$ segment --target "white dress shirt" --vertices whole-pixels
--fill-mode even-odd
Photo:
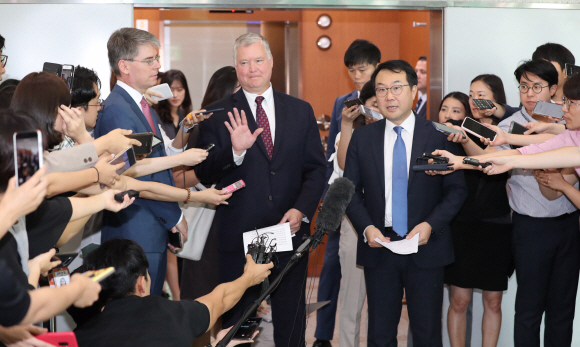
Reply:
[[[142,111],[141,101],[144,96],[144,95],[140,93],[136,90],[122,81],[118,80],[117,80],[116,84],[117,84],[125,90],[131,97],[135,102],[141,111]]]
[[[392,227],[392,182],[393,152],[395,143],[397,138],[397,134],[394,130],[395,124],[386,119],[384,146],[384,162],[385,184],[385,222],[384,227]],[[405,144],[407,161],[407,178],[411,160],[411,154],[413,141],[415,122],[415,116],[412,111],[410,115],[400,126],[403,128],[401,135]],[[366,231],[370,225],[365,228],[363,233],[364,241],[367,242],[366,235]]]
[[[263,96],[262,107],[266,114],[269,123],[272,142],[274,145],[275,137],[276,122],[275,119],[275,107],[273,95],[273,89],[270,83],[270,86],[265,92],[260,95],[250,93],[245,90],[243,92],[246,98],[252,112],[252,115],[256,121],[256,108],[257,110],[256,98],[259,96]],[[234,161],[237,166],[241,165],[245,156],[246,150],[238,157],[234,152]]]

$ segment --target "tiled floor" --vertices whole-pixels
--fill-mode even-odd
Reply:
[[[403,306],[398,332],[398,347],[407,347],[408,318],[407,309],[406,305]],[[312,313],[307,319],[306,339],[307,347],[311,347],[315,340],[314,335],[316,327],[316,313]],[[318,278],[308,278],[307,287],[307,302],[314,303],[312,302],[317,302]],[[366,328],[367,324],[367,302],[364,303],[361,326],[360,347],[367,347],[367,334]],[[339,312],[337,312],[337,316],[334,333],[334,337],[331,342],[333,347],[339,347],[338,332],[338,322]]]

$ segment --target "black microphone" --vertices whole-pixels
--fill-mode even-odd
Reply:
[[[353,183],[347,178],[342,177],[336,179],[330,186],[323,202],[320,208],[316,221],[316,225],[314,233],[305,240],[303,244],[299,246],[294,257],[300,257],[303,251],[311,246],[313,250],[319,243],[321,243],[326,231],[333,231],[338,229],[347,208],[354,194],[355,188]]]
[[[316,226],[329,231],[334,231],[339,227],[346,210],[354,194],[355,188],[354,184],[349,179],[344,177],[341,177],[336,179],[330,186],[328,190],[316,220]]]

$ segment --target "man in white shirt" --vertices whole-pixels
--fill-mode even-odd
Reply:
[[[369,311],[368,332],[368,346],[397,346],[397,328],[401,314],[403,289],[406,296],[414,346],[442,347],[441,324],[444,266],[453,262],[454,258],[449,224],[462,205],[467,193],[462,172],[453,173],[436,180],[422,172],[415,172],[411,168],[423,153],[431,153],[440,145],[455,153],[459,149],[434,129],[431,122],[415,115],[412,105],[417,92],[417,75],[411,65],[401,60],[392,60],[378,65],[371,79],[375,86],[378,106],[385,119],[357,128],[354,132],[348,149],[344,176],[352,180],[356,187],[355,194],[347,210],[347,215],[358,233],[357,264],[364,267]],[[397,254],[383,247],[376,241],[391,242],[410,239],[418,235],[418,252],[410,255]]]
[[[160,132],[157,114],[149,106],[144,97],[145,91],[157,83],[157,75],[160,67],[159,60],[159,41],[154,35],[142,30],[131,28],[123,28],[114,32],[107,43],[109,63],[113,72],[117,78],[117,83],[106,100],[104,109],[98,118],[95,128],[95,138],[106,135],[110,131],[117,128],[130,129],[135,133],[152,132],[159,136]],[[157,201],[145,199],[138,199],[129,208],[117,213],[106,213],[103,218],[102,241],[117,238],[133,239],[145,250],[149,264],[149,273],[151,277],[151,295],[160,295],[164,282],[167,258],[168,230],[180,233],[183,243],[187,238],[187,224],[177,203]],[[164,170],[137,178],[146,181],[153,181],[175,186],[171,170]],[[151,158],[167,156],[163,146],[157,146],[147,157]]]

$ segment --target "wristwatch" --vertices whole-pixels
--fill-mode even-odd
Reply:
[[[194,128],[196,124],[193,124],[190,128],[186,128],[184,124],[184,122],[182,122],[181,125],[181,129],[182,129],[184,133],[188,133]]]

